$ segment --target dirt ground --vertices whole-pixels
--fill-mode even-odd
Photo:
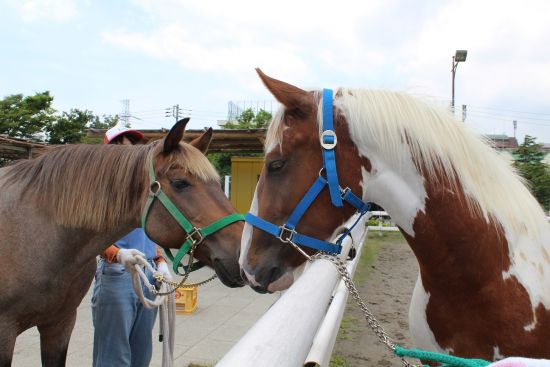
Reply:
[[[408,310],[412,293],[418,273],[418,267],[415,257],[399,232],[384,233],[380,237],[378,232],[370,232],[354,280],[361,296],[386,331],[395,341],[404,346],[411,347],[408,326]],[[400,360],[391,353],[377,338],[369,327],[362,313],[350,296],[333,353],[331,367],[397,366],[401,365]]]

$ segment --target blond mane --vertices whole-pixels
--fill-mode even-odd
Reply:
[[[542,208],[526,188],[522,179],[509,164],[492,149],[485,139],[452,116],[448,110],[402,92],[342,88],[337,91],[334,103],[337,112],[345,116],[353,141],[360,147],[367,147],[375,152],[398,172],[403,164],[401,151],[408,148],[414,161],[418,163],[426,177],[435,178],[438,172],[442,172],[452,182],[458,180],[467,196],[470,209],[480,213],[488,220],[490,216],[519,233],[530,233],[537,239],[549,228]],[[282,142],[284,108],[280,108],[268,129],[265,145],[266,153]],[[320,131],[322,126],[322,99],[318,103],[318,122]]]
[[[49,211],[58,224],[71,228],[83,228],[96,231],[103,231],[116,226],[123,218],[139,217],[148,179],[148,168],[150,156],[159,152],[160,144],[130,146],[114,145],[99,146],[95,145],[78,145],[58,147],[35,159],[22,161],[5,168],[2,187],[14,189],[21,198],[28,196],[36,200],[36,205]],[[219,176],[203,154],[187,144],[180,144],[180,151],[171,154],[166,170],[173,164],[177,164],[202,181],[219,180]]]

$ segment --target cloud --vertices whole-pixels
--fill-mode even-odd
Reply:
[[[23,20],[27,22],[42,21],[44,20],[49,21],[54,21],[58,22],[67,20],[74,17],[77,13],[76,0],[12,0],[9,4],[19,12]]]
[[[102,39],[106,43],[168,63],[178,64],[184,70],[205,75],[231,74],[234,86],[251,93],[262,88],[251,69],[260,66],[268,74],[302,87],[344,86],[395,89],[426,95],[447,105],[451,95],[451,59],[456,49],[468,49],[468,60],[458,66],[456,84],[456,105],[463,104],[525,110],[547,110],[550,106],[550,75],[547,71],[550,60],[550,49],[545,47],[550,30],[547,16],[550,12],[550,3],[544,0],[533,0],[521,3],[504,0],[431,1],[411,3],[407,1],[360,1],[344,0],[339,2],[283,0],[261,4],[246,0],[223,1],[151,0],[133,0],[136,11],[147,15],[150,22],[137,28],[134,24],[121,24],[102,33]]]

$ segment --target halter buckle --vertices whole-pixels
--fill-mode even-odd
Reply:
[[[337,137],[334,131],[332,130],[324,130],[321,135],[320,139],[320,143],[323,149],[330,150],[334,149],[337,144]],[[327,137],[333,137],[333,141],[329,142],[325,141]]]
[[[281,230],[278,237],[281,242],[286,243],[292,243],[292,239],[296,231],[295,231],[284,226],[281,226],[279,227]]]
[[[340,189],[340,193],[341,191],[340,195],[343,200],[344,200],[346,195],[351,189],[348,187],[347,187],[343,189],[341,187]]]
[[[204,237],[200,231],[200,229],[196,227],[193,227],[193,230],[187,235],[187,239],[192,239],[190,240],[194,243],[192,244],[200,244],[204,239]]]

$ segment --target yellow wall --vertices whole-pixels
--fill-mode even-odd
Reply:
[[[251,204],[254,193],[263,165],[263,157],[231,157],[231,195],[230,193],[231,202],[238,212],[243,213],[248,212]]]

